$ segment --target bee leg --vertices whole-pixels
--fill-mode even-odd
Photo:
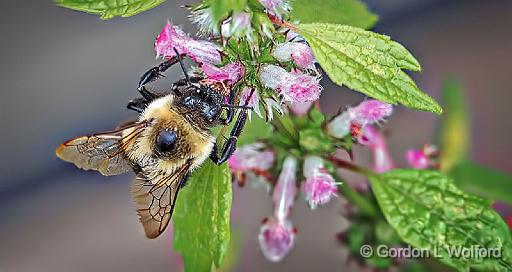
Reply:
[[[130,100],[128,104],[127,103],[127,108],[131,110],[135,111],[139,113],[142,113],[147,106],[148,104],[148,100],[147,102],[146,98],[142,97],[143,98],[137,98]]]
[[[182,188],[187,184],[188,179],[190,175],[189,173],[185,174],[185,177],[184,175],[180,182],[179,187]]]
[[[227,114],[226,118],[221,118],[221,123],[225,125],[227,125],[231,123],[233,119],[235,112],[235,108],[233,107],[228,107],[227,110]],[[228,105],[234,105],[236,93],[234,89],[231,89],[230,92],[228,99]]]
[[[138,88],[139,90],[146,84],[156,80],[161,77],[163,77],[162,73],[178,62],[179,62],[181,58],[175,57],[173,57],[163,62],[159,65],[152,68],[145,72],[141,77],[138,84]]]
[[[233,153],[236,149],[237,140],[243,129],[245,125],[247,118],[247,109],[243,109],[238,116],[237,120],[233,128],[230,133],[230,136],[224,144],[222,148],[221,157],[218,156],[218,148],[216,144],[214,144],[212,151],[210,155],[210,159],[217,164],[221,164],[225,162]]]

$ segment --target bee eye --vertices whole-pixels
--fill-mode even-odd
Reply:
[[[158,152],[161,153],[166,153],[172,150],[174,146],[177,141],[177,135],[175,131],[169,130],[162,130],[158,135],[156,141],[156,147]]]

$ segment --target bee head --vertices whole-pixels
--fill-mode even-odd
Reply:
[[[179,97],[179,106],[184,109],[184,114],[191,116],[191,119],[199,121],[203,127],[208,128],[212,127],[216,125],[222,112],[222,95],[218,92],[207,86],[198,84],[193,84],[195,85],[188,86],[186,91]]]

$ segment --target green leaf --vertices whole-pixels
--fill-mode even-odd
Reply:
[[[506,173],[494,169],[479,165],[468,160],[466,160],[457,164],[449,173],[456,181],[456,183],[460,188],[466,192],[490,199],[504,202],[512,204],[512,176]]]
[[[368,29],[374,26],[378,19],[377,15],[369,11],[364,3],[358,0],[324,0],[320,1],[314,0],[295,0],[291,3],[292,9],[290,15],[293,20],[298,20],[302,23],[329,23],[347,25]]]
[[[439,139],[440,146],[442,151],[440,159],[441,170],[446,173],[462,160],[468,158],[471,138],[470,125],[468,110],[466,101],[462,91],[462,87],[460,82],[454,79],[444,80],[442,87],[442,104],[445,110],[440,128]]]
[[[370,177],[371,184],[379,204],[387,220],[405,242],[417,248],[426,249],[440,257],[439,260],[461,271],[466,271],[471,267],[485,267],[485,271],[512,271],[512,240],[507,226],[500,217],[490,206],[489,201],[464,193],[454,185],[453,180],[441,173],[429,170],[397,169],[383,174]],[[471,257],[466,259],[460,256],[449,256],[448,248],[470,248],[478,246],[485,249],[501,248],[501,258],[483,258]]]
[[[55,0],[57,5],[71,9],[90,13],[100,15],[102,19],[107,20],[118,16],[125,17],[129,17],[156,7],[166,0]]]
[[[227,164],[217,166],[209,160],[193,173],[186,186],[180,191],[173,216],[174,232],[174,248],[182,254],[186,271],[210,271],[213,262],[218,269],[228,249],[230,237],[230,214],[232,198],[232,191],[231,176]]]
[[[399,103],[411,108],[429,111],[439,114],[443,111],[434,99],[419,90],[413,80],[401,69],[417,71],[421,69],[418,62],[407,49],[398,43],[393,41],[387,36],[345,25],[313,23],[298,25],[298,31],[308,42],[312,49],[317,60],[333,82],[339,85],[343,85],[379,100],[393,104]]]

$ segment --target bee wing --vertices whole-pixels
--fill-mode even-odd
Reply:
[[[179,190],[184,184],[191,165],[191,161],[188,162],[177,168],[175,172],[170,175],[163,176],[161,175],[153,179],[148,178],[143,172],[139,172],[132,185],[132,195],[136,204],[139,219],[143,226],[147,237],[152,239],[158,237],[166,228],[171,218]]]
[[[132,169],[130,163],[124,158],[124,151],[132,140],[136,139],[139,134],[143,131],[146,126],[146,122],[133,122],[110,132],[96,134],[88,136],[82,136],[68,141],[60,145],[56,150],[56,155],[62,160],[73,163],[78,167],[85,170],[96,170],[106,176],[122,174]]]

